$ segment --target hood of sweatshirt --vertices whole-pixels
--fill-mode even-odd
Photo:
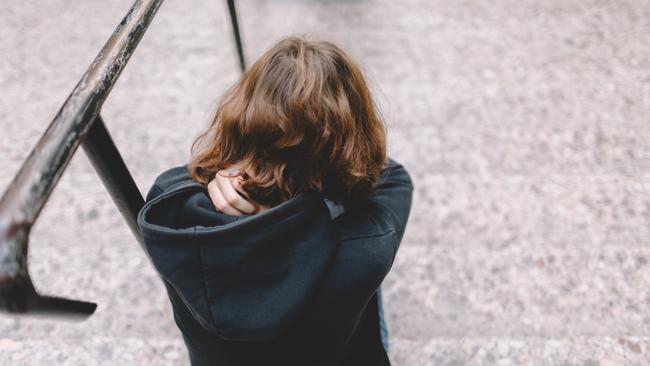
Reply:
[[[138,215],[138,223],[142,232],[146,249],[155,267],[166,283],[172,287],[195,318],[205,329],[225,339],[243,341],[259,341],[273,338],[285,330],[308,303],[318,288],[339,248],[341,236],[331,219],[341,213],[342,206],[337,206],[317,192],[308,191],[266,211],[253,215],[231,216],[216,211],[203,185],[185,179],[150,194],[145,205]]]

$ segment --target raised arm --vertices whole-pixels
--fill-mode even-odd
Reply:
[[[377,209],[377,214],[396,232],[399,242],[402,239],[411,208],[412,200],[413,184],[409,175],[403,166],[395,161],[389,158],[389,164],[381,173],[375,192],[370,200],[373,208]]]

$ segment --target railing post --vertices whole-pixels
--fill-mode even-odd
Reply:
[[[137,214],[144,204],[144,200],[110,135],[106,128],[101,116],[98,116],[87,133],[82,143],[83,148],[113,200],[129,227],[136,239],[142,244],[142,239],[139,228],[137,224]]]

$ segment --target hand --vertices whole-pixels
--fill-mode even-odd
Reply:
[[[269,207],[254,203],[248,196],[241,186],[242,179],[241,175],[228,176],[228,171],[221,171],[221,174],[217,174],[213,180],[209,182],[207,187],[208,193],[216,209],[228,215],[239,216],[243,214],[254,214],[269,209]]]

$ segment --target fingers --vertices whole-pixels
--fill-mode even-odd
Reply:
[[[239,176],[228,178],[217,176],[216,182],[220,190],[220,192],[229,206],[242,213],[249,214],[253,213],[258,209],[255,205],[247,200],[246,197],[242,196],[235,187],[235,185],[239,186]]]
[[[245,192],[241,185],[243,178],[239,176],[232,179],[231,178],[231,183],[234,189],[242,196],[247,200],[250,202],[250,197],[249,197],[247,192]]]
[[[233,186],[247,201],[248,202],[252,203],[255,207],[255,212],[253,213],[258,213],[271,209],[271,206],[261,204],[253,201],[249,196],[243,189],[241,186],[243,179],[244,178],[238,177],[237,178],[233,178],[231,181]]]
[[[216,209],[226,214],[230,215],[239,216],[243,214],[252,214],[258,212],[258,208],[254,203],[247,201],[247,196],[240,185],[241,176],[229,176],[226,174],[218,174],[207,186],[208,193]],[[242,194],[238,193],[239,190]]]
[[[216,209],[221,212],[230,215],[236,216],[240,216],[242,213],[237,210],[229,205],[222,194],[218,185],[217,184],[217,177],[209,183],[207,187],[208,193]]]

